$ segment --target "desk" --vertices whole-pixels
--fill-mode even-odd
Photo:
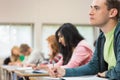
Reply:
[[[0,73],[2,76],[1,75],[0,80],[14,80],[15,78],[13,76],[15,73],[16,75],[17,76],[23,77],[24,80],[25,80],[29,77],[39,77],[48,76],[48,73],[32,73],[33,70],[31,69],[33,68],[29,69],[24,68],[24,70],[21,69],[15,66],[0,66],[0,71],[1,69]],[[18,78],[16,77],[16,80],[18,80]]]
[[[47,77],[49,75],[46,73],[32,73],[32,70],[21,70],[15,69],[18,67],[14,66],[1,66],[0,69],[1,67],[0,71],[1,69],[0,74],[1,74],[5,77],[3,78],[0,77],[1,79],[0,80],[13,80],[13,73],[17,74],[17,76],[19,76],[23,77],[24,80],[26,80],[28,76],[29,77],[39,77],[38,80],[61,80],[59,78],[55,78]],[[94,75],[92,76],[88,76],[74,77],[63,77],[64,79],[69,80],[107,80],[109,79],[101,78],[98,77]],[[18,80],[17,77],[16,80]]]
[[[32,73],[32,70],[16,70],[13,72],[17,74],[17,76],[19,76],[23,77],[24,80],[25,80],[29,77],[40,77],[49,76],[48,73]]]

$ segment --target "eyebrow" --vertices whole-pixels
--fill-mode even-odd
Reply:
[[[92,6],[92,5],[89,7],[94,8],[92,7],[97,8],[99,8],[99,6],[97,5]]]

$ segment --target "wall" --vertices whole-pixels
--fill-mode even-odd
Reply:
[[[40,48],[40,39],[41,25],[45,23],[58,23],[71,22],[77,24],[89,24],[89,18],[88,14],[89,10],[90,0],[0,0],[0,23],[8,22],[9,23],[33,23],[35,24],[35,28],[34,43],[36,48]]]

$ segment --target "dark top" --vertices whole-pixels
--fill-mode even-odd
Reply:
[[[7,65],[11,62],[10,57],[7,57],[4,61],[4,63],[2,64]]]

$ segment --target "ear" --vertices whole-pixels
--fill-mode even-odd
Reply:
[[[118,10],[116,8],[112,8],[114,9],[111,9],[109,13],[109,17],[113,18],[114,16],[115,18],[118,13]]]

